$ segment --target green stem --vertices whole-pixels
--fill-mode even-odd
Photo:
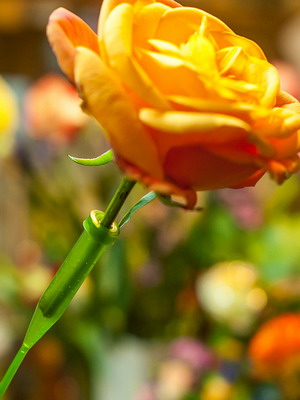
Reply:
[[[92,211],[88,218],[83,223],[84,228],[83,232],[69,253],[58,271],[40,299],[37,305],[27,331],[22,345],[7,371],[0,384],[0,397],[1,399],[22,362],[26,354],[35,344],[57,321],[62,315],[85,279],[107,247],[112,246],[119,232],[117,225],[113,222],[127,197],[135,183],[134,181],[124,178],[107,208],[105,214],[98,211]]]
[[[102,220],[102,225],[107,228],[109,228],[115,219],[122,206],[126,199],[136,182],[127,178],[123,178],[123,180],[120,185],[108,206]]]
[[[24,344],[23,343],[15,357],[11,363],[6,373],[1,382],[0,389],[1,393],[0,396],[2,396],[5,392],[9,385],[15,374],[29,350],[29,348]]]

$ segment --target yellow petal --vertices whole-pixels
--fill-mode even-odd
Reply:
[[[148,48],[148,42],[149,38],[153,38],[155,34],[158,25],[161,17],[170,8],[165,5],[160,3],[154,3],[142,8],[136,13],[134,17],[133,36],[134,46],[140,46],[138,47]]]
[[[171,8],[178,8],[183,6],[177,2],[173,0],[159,0],[162,4],[166,5]]]
[[[162,53],[173,56],[181,57],[182,55],[179,47],[169,42],[167,42],[162,40],[154,39],[150,39],[148,42],[157,50]]]
[[[181,45],[180,49],[184,57],[193,64],[200,73],[209,74],[210,78],[211,78],[213,74],[217,72],[216,55],[214,47],[210,40],[202,36],[201,32],[195,32],[189,39],[185,45]]]
[[[166,12],[161,19],[156,33],[155,38],[173,43],[177,45],[187,42],[188,39],[194,32],[198,30],[201,25],[202,19],[206,16],[210,29],[215,31],[228,32],[232,32],[229,27],[217,18],[199,9],[188,7],[183,7],[181,8],[177,8]]]
[[[242,47],[227,47],[217,52],[217,60],[222,77],[221,86],[225,87],[232,90],[246,95],[236,99],[238,100],[247,101],[247,96],[249,101],[259,104],[264,107],[270,108],[275,105],[279,88],[279,79],[278,74],[275,68],[265,60],[258,59],[257,57],[249,56]]]
[[[277,96],[276,106],[279,107],[281,107],[285,105],[295,103],[299,103],[298,100],[288,93],[282,90],[280,90]]]
[[[220,145],[224,144],[230,146],[230,142],[243,140],[247,141],[248,145],[254,143],[259,150],[259,152],[265,156],[271,156],[274,152],[273,146],[262,136],[253,132],[251,126],[239,118],[224,114],[173,111],[161,112],[156,110],[143,108],[139,113],[139,117],[142,122],[160,132],[165,132],[172,136],[165,137],[158,135],[156,139],[159,143],[159,149],[163,154],[171,147],[190,144],[211,144],[216,148]],[[253,154],[251,154],[249,158],[253,158]]]
[[[145,72],[134,58],[132,51],[132,35],[133,13],[133,7],[127,3],[123,3],[114,8],[107,19],[105,24],[104,35],[104,43],[108,59],[110,65],[118,74],[124,83],[126,85],[151,105],[161,109],[169,109],[170,107],[167,101],[154,85]]]
[[[104,0],[101,7],[100,14],[98,22],[98,36],[100,40],[101,41],[102,41],[104,33],[104,29],[106,21],[108,17],[112,10],[120,4],[124,3],[133,4],[135,0]]]
[[[127,3],[123,3],[114,8],[114,9],[107,18],[104,29],[104,42],[108,54],[110,59],[110,63],[114,66],[115,62],[115,58],[121,55],[131,56],[132,52],[132,29],[134,13],[133,6]]]
[[[269,135],[272,136],[285,137],[289,135],[296,130],[300,129],[300,114],[296,113],[288,108],[274,108],[271,113],[269,125],[270,127]],[[280,121],[280,127],[276,131],[274,128],[272,132],[273,123],[272,119]]]
[[[165,96],[172,95],[177,95],[199,97],[206,97],[210,98],[214,92],[208,92],[205,87],[204,83],[199,79],[198,75],[193,68],[188,68],[187,62],[181,66],[175,67],[173,63],[173,68],[167,68],[166,58],[162,59],[158,56],[153,57],[153,53],[145,51],[144,52],[140,51],[138,54],[140,64],[151,80]]]
[[[184,61],[183,59],[176,56],[158,53],[150,51],[144,50],[145,51],[141,51],[146,54],[154,60],[159,64],[161,68],[168,68],[166,69],[174,68],[178,68],[178,67],[186,65],[185,59]]]
[[[233,46],[236,47],[242,47],[245,52],[249,55],[258,58],[262,60],[266,60],[264,53],[260,47],[254,42],[244,37],[237,35],[232,32],[219,32],[215,31],[211,32],[214,38],[220,49]]]
[[[177,104],[190,108],[204,112],[214,112],[222,114],[226,113],[235,114],[245,117],[248,116],[252,119],[253,118],[261,118],[267,115],[269,115],[269,111],[264,108],[258,107],[254,104],[242,103],[233,103],[222,101],[195,98],[191,97],[179,96],[169,96],[168,99]]]
[[[264,93],[260,100],[260,105],[267,107],[273,107],[275,106],[280,85],[279,75],[277,70],[274,66],[267,62],[262,60],[255,59],[251,57],[252,62],[253,61],[252,65],[248,65],[248,81],[256,84],[264,88]]]
[[[97,55],[85,48],[79,47],[77,53],[75,60],[75,78],[84,102],[84,108],[88,110],[97,120],[102,125],[108,136],[114,150],[121,156],[143,170],[150,171],[155,177],[160,178],[162,174],[158,161],[155,147],[152,141],[143,128],[137,117],[136,112],[126,94],[114,76]]]
[[[98,42],[97,36],[85,22],[73,13],[63,8],[58,8],[51,14],[47,28],[47,36],[60,65],[61,69],[73,80],[73,73],[75,52],[77,46],[84,46],[98,53],[99,53]]]
[[[293,103],[287,104],[283,106],[282,107],[292,111],[298,114],[300,114],[300,103],[298,101]]]
[[[257,92],[255,93],[260,94],[263,92],[263,88],[256,84],[250,83],[248,81],[238,80],[227,78],[222,78],[220,79],[221,85],[221,87],[224,87],[234,91],[246,94],[249,100],[249,95],[253,94],[253,92]]]
[[[242,49],[241,47],[236,47],[232,46],[219,50],[216,54],[220,72],[221,75],[229,74],[240,75],[243,73],[245,67],[246,61],[246,57],[241,57]]]
[[[217,52],[217,59],[221,75],[226,76],[222,78],[223,86],[241,93],[244,93],[251,98],[251,100],[262,106],[269,108],[273,107],[275,105],[279,88],[279,77],[276,68],[266,61],[249,55],[243,47],[227,47]]]
[[[135,8],[143,8],[143,6],[147,7],[147,4],[153,3],[154,8],[159,9],[165,9],[181,7],[181,5],[176,2],[172,0],[161,0],[155,4],[155,0],[104,0],[102,3],[101,9],[98,26],[98,34],[102,42],[104,30],[104,26],[107,19],[112,10],[117,6],[122,3],[126,3],[131,4],[135,6]],[[146,22],[150,27],[151,23],[150,20]]]
[[[135,0],[133,3],[134,10],[135,14],[139,12],[140,10],[145,8],[146,7],[150,5],[155,4],[156,0]]]
[[[237,135],[241,137],[241,132],[234,131],[234,128],[238,128],[239,130],[250,131],[250,126],[240,119],[226,115],[210,113],[187,112],[173,111],[162,112],[157,110],[144,108],[140,110],[139,117],[142,122],[151,127],[172,134],[184,135],[190,133],[197,133],[201,139],[208,142],[215,141],[220,142],[227,141]],[[213,135],[209,132],[224,127],[231,127],[233,131],[227,130],[225,134],[218,132]]]

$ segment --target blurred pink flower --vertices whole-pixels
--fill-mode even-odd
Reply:
[[[263,210],[262,205],[259,199],[251,188],[244,188],[237,191],[230,189],[224,189],[219,191],[218,194],[219,197],[225,205],[230,212],[236,223],[240,228],[250,230],[259,228],[263,224],[264,220]]]
[[[212,351],[199,341],[193,338],[187,337],[182,337],[172,342],[168,350],[167,354],[168,358],[174,359],[186,363],[193,370],[196,375],[200,375],[207,370],[213,368],[216,364],[216,358]]]
[[[56,145],[60,145],[68,142],[74,138],[78,132],[86,123],[88,118],[82,111],[80,107],[80,100],[78,96],[77,91],[66,79],[58,75],[52,74],[44,76],[35,82],[29,89],[25,97],[24,104],[26,127],[28,134],[37,139],[44,139],[51,142]]]
[[[281,90],[286,91],[299,100],[300,98],[300,77],[299,73],[293,65],[285,61],[281,60],[277,60],[273,61],[273,63],[278,70],[281,84]]]

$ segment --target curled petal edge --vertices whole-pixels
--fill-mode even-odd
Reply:
[[[98,42],[97,35],[92,30],[81,18],[64,8],[60,7],[51,13],[47,27],[47,36],[50,44],[58,60],[58,62],[61,68],[68,76],[74,82],[74,63],[76,52],[76,47],[83,46],[99,54]]]
[[[166,195],[168,196],[173,195],[177,195],[181,197],[185,200],[185,204],[184,208],[191,210],[195,209],[197,201],[197,194],[195,190],[189,189],[182,189],[177,186],[150,176],[133,165],[123,158],[116,156],[117,163],[127,176],[132,179],[137,180],[141,182],[146,185],[149,189],[162,195]]]

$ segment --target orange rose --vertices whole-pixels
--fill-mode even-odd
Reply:
[[[279,79],[277,71],[266,59],[261,49],[253,42],[237,35],[220,20],[201,10],[182,6],[171,0],[104,0],[100,14],[98,36],[77,16],[62,8],[55,10],[50,18],[47,32],[51,44],[62,68],[76,84],[83,100],[83,109],[95,117],[105,130],[113,148],[118,163],[127,175],[139,179],[159,192],[185,194],[191,207],[195,199],[195,191],[254,185],[267,170],[276,182],[282,182],[299,168],[298,147],[298,130],[300,126],[300,103],[291,96],[279,90]]]
[[[292,313],[287,313],[274,318],[266,322],[258,331],[251,340],[249,350],[249,354],[256,372],[263,375],[268,374],[266,375],[277,376],[285,366],[293,359],[299,359],[300,353],[300,338],[299,334],[300,328],[300,314]]]

